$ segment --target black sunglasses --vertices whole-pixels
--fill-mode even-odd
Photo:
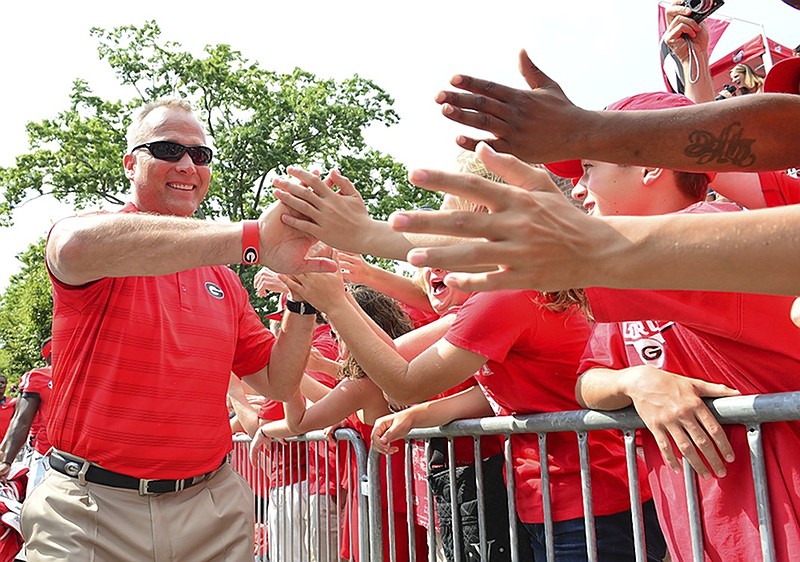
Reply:
[[[212,150],[205,146],[187,146],[171,141],[156,141],[139,145],[131,149],[131,153],[139,149],[143,148],[147,149],[154,158],[170,162],[177,162],[182,159],[185,153],[188,153],[193,163],[198,166],[207,166],[210,164],[213,154]]]

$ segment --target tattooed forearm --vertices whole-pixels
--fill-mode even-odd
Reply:
[[[710,131],[696,130],[689,135],[689,143],[684,151],[685,155],[696,160],[700,165],[712,162],[721,163],[730,163],[741,168],[746,168],[755,164],[756,157],[751,148],[756,139],[743,137],[743,130],[740,122],[735,122],[725,128],[719,136],[715,136]]]

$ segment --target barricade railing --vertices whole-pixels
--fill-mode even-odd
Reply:
[[[273,441],[258,454],[258,465],[253,465],[249,459],[250,438],[246,435],[234,435],[234,447],[231,457],[232,467],[250,483],[256,498],[256,542],[254,551],[255,561],[338,562],[344,540],[350,553],[345,559],[367,561],[369,557],[368,519],[365,490],[367,453],[362,438],[355,430],[345,428],[334,431],[335,448],[329,447],[326,435],[320,430],[281,441]],[[354,529],[352,518],[354,499],[358,522]],[[343,452],[340,445],[347,446]]]
[[[589,465],[588,431],[617,430],[622,432],[624,438],[633,524],[635,555],[636,562],[645,562],[644,526],[637,473],[635,431],[645,426],[633,408],[612,412],[586,410],[517,416],[491,417],[472,420],[459,420],[442,427],[413,429],[406,438],[407,450],[411,441],[422,441],[427,445],[432,438],[447,438],[451,491],[450,503],[454,537],[458,537],[458,515],[453,493],[455,471],[453,438],[467,436],[475,438],[475,474],[479,505],[483,486],[478,437],[485,435],[502,435],[505,439],[504,452],[508,493],[508,514],[511,522],[516,515],[514,477],[509,435],[528,433],[537,434],[541,464],[547,561],[554,561],[552,508],[549,487],[550,476],[547,464],[547,435],[552,433],[575,432],[578,441],[588,561],[597,561],[597,553]],[[722,424],[738,424],[746,426],[749,445],[763,560],[767,562],[776,561],[764,462],[761,427],[763,423],[800,420],[800,392],[784,393],[720,398],[706,401],[712,412]],[[369,452],[367,466],[370,514],[371,562],[382,562],[383,544],[382,522],[378,505],[382,510],[378,463],[381,455],[373,449]],[[703,562],[703,538],[696,486],[696,473],[684,458],[683,463],[692,547],[692,561]],[[478,513],[481,559],[486,559],[485,508],[481,505]],[[511,561],[519,561],[515,538],[516,526],[510,525]],[[458,547],[459,540],[453,539],[455,561],[466,560]],[[406,455],[407,488],[410,492],[409,466],[411,455]],[[433,547],[429,551],[429,560],[436,560]],[[411,561],[415,549],[410,544]],[[384,508],[392,513],[392,504]]]
[[[355,478],[343,486],[355,492],[358,514],[358,561],[399,562],[393,533],[389,534],[389,557],[384,561],[383,525],[396,526],[394,502],[405,501],[406,524],[408,528],[408,559],[415,562],[412,456],[412,443],[424,443],[426,459],[432,438],[445,438],[447,446],[454,561],[459,562],[468,558],[460,546],[460,521],[455,489],[456,473],[454,437],[473,437],[478,510],[479,560],[487,560],[486,509],[482,499],[484,487],[480,436],[501,435],[504,439],[503,451],[508,492],[507,507],[509,521],[516,521],[516,499],[510,435],[527,433],[536,435],[539,447],[545,542],[548,562],[555,561],[547,445],[547,436],[552,433],[575,433],[580,457],[581,484],[588,561],[598,560],[595,532],[588,439],[589,431],[620,430],[624,441],[636,562],[646,561],[644,525],[637,467],[636,430],[645,426],[633,408],[612,412],[585,410],[540,414],[460,420],[442,427],[413,429],[405,439],[405,469],[402,475],[392,474],[392,462],[381,468],[380,455],[373,448],[368,455],[359,434],[352,430],[336,430],[336,438],[352,445],[346,450],[355,456]],[[738,424],[746,427],[750,456],[763,562],[776,562],[762,440],[762,423],[800,420],[800,391],[775,394],[719,398],[705,401],[721,424]],[[683,465],[692,549],[691,559],[697,562],[703,561],[703,532],[694,470],[684,458]],[[234,440],[233,467],[251,481],[257,496],[268,497],[266,479],[248,478],[254,470],[247,457],[249,439],[245,436]],[[313,432],[288,441],[286,445],[272,444],[270,454],[289,461],[293,445],[300,447],[325,438],[322,432]],[[389,482],[398,477],[405,479],[406,498],[395,498],[390,485],[384,498],[381,489],[381,471]],[[427,542],[435,547],[433,496],[429,486],[426,491],[431,514]],[[516,525],[510,525],[510,561],[519,562]],[[278,534],[286,534],[289,525],[285,522],[275,522]],[[277,557],[270,562],[284,562],[306,559]],[[437,561],[436,548],[429,548],[429,561]],[[343,513],[337,492],[336,509],[339,514]],[[290,447],[280,453],[275,447]],[[314,533],[303,531],[302,536],[309,537]],[[313,522],[306,518],[305,524],[313,527]],[[309,561],[325,558],[310,556]]]

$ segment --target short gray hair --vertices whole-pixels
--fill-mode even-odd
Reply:
[[[192,115],[195,115],[191,104],[183,98],[167,97],[148,102],[136,109],[132,115],[131,122],[127,129],[126,135],[127,151],[130,152],[132,148],[142,143],[141,132],[142,124],[149,113],[161,107],[180,109]]]

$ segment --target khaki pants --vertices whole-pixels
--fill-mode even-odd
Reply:
[[[78,562],[199,562],[253,562],[254,505],[252,492],[246,482],[225,463],[209,480],[179,492],[141,497],[137,491],[109,487],[91,483],[81,486],[77,480],[50,469],[41,483],[24,502],[21,524],[29,562],[73,561]]]

